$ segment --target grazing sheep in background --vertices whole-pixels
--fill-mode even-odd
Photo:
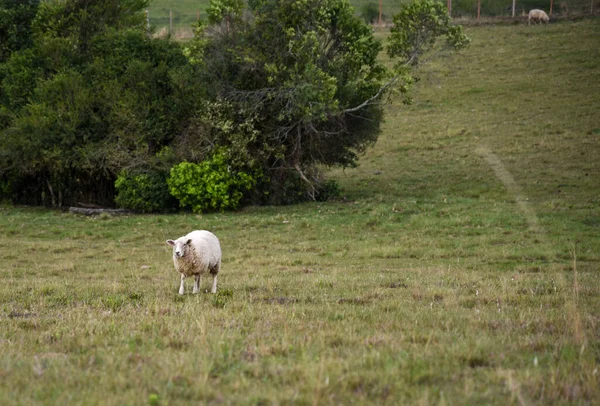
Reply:
[[[544,22],[548,23],[549,22],[549,18],[547,14],[543,10],[535,9],[534,9],[529,12],[528,19],[528,25],[530,25],[532,20],[540,22]]]
[[[217,275],[220,271],[222,254],[219,241],[215,235],[208,231],[204,230],[196,230],[176,240],[167,240],[166,243],[173,247],[173,260],[176,270],[181,273],[181,282],[179,292],[180,296],[184,294],[184,279],[188,276],[194,276],[193,294],[199,292],[200,278],[203,274],[210,273],[213,277],[213,282],[211,293],[216,293],[217,287]]]

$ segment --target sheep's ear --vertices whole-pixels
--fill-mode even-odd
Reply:
[[[174,246],[175,245],[175,241],[173,240],[167,240],[166,243],[171,246]]]
[[[190,245],[192,241],[192,239],[188,239],[186,243],[186,245]]]

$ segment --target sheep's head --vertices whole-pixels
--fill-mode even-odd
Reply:
[[[182,258],[186,255],[189,250],[192,239],[188,239],[186,240],[181,238],[177,240],[167,240],[166,242],[168,245],[173,246],[173,251],[174,255],[178,258]]]

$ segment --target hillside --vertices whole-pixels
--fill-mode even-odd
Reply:
[[[467,28],[473,45],[460,55],[434,62],[422,70],[410,107],[390,100],[387,120],[378,143],[363,156],[358,168],[328,172],[341,185],[343,200],[278,207],[250,207],[241,211],[199,215],[142,215],[85,217],[37,208],[0,206],[0,344],[0,404],[166,404],[199,403],[250,404],[597,404],[600,399],[599,378],[600,272],[600,19],[537,26],[495,26]],[[178,237],[192,229],[210,229],[220,238],[224,254],[218,294],[191,295],[191,280],[184,296],[178,296],[179,275],[175,272],[166,239]],[[211,278],[203,278],[201,287],[207,289]]]

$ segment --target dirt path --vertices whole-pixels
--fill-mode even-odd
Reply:
[[[492,169],[497,177],[504,185],[510,195],[512,195],[519,209],[524,216],[531,230],[537,232],[542,232],[536,213],[529,203],[527,198],[520,187],[515,181],[512,175],[507,171],[499,157],[495,154],[486,146],[480,146],[476,149],[476,153],[484,159]]]

